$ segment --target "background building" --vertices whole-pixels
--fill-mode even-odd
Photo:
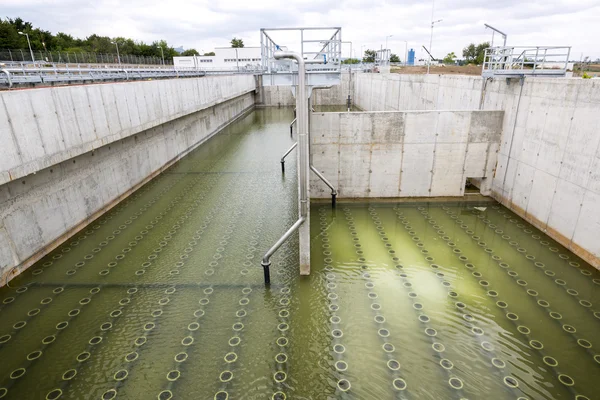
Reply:
[[[215,56],[198,56],[174,57],[174,63],[175,67],[185,67],[201,69],[229,69],[233,70],[242,69],[254,69],[260,66],[261,62],[261,51],[260,47],[245,47],[241,48],[221,47],[214,50]]]

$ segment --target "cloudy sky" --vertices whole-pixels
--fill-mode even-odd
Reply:
[[[361,48],[379,48],[384,45],[386,36],[393,35],[388,41],[388,47],[403,58],[406,40],[409,48],[419,49],[429,43],[432,3],[428,1],[397,0],[393,1],[350,0],[168,0],[0,0],[3,16],[20,17],[54,33],[61,31],[81,38],[93,33],[111,36],[124,36],[148,42],[158,39],[166,39],[170,44],[207,52],[218,46],[228,46],[231,38],[235,36],[243,38],[246,46],[259,45],[259,28],[310,26],[341,26],[344,40],[353,41],[353,50],[358,56]],[[541,45],[572,46],[571,59],[579,60],[582,55],[600,59],[600,0],[524,0],[436,0],[434,20],[443,19],[434,29],[433,54],[439,58],[452,51],[460,56],[465,45],[491,40],[493,34],[482,25],[486,23],[508,33],[508,45]],[[295,51],[293,42],[285,43],[288,38],[281,37],[282,44]],[[349,56],[350,49],[346,46],[343,55]],[[494,43],[499,43],[501,39],[497,34]]]

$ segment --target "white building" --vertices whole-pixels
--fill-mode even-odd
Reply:
[[[215,56],[198,56],[174,57],[174,66],[181,68],[191,68],[203,70],[225,70],[254,69],[260,67],[261,63],[261,51],[260,47],[245,47],[241,48],[223,47],[219,47],[214,50]]]

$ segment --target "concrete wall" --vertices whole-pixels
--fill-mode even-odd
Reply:
[[[495,80],[488,83],[485,96],[484,108],[505,109],[504,128],[498,160],[497,172],[493,182],[493,196],[502,203],[595,266],[600,266],[600,82],[592,80],[537,78],[525,80],[522,87],[516,79],[508,85],[505,80]]]
[[[244,75],[233,75],[196,78],[132,82],[48,88],[0,92],[0,181],[0,185],[22,177],[108,144],[195,112],[255,90],[254,76]]]
[[[397,111],[420,110],[475,110],[479,109],[481,91],[483,82],[481,77],[453,75],[420,75],[359,73],[354,75],[356,84],[353,97],[356,106],[365,111]]]
[[[597,128],[600,124],[600,82],[592,80],[545,78],[526,78],[521,90],[520,81],[513,79],[509,85],[503,77],[485,83],[480,76],[374,74],[358,73],[353,96],[356,105],[362,109],[376,111],[409,110],[505,110],[504,121],[496,175],[493,180],[491,195],[499,201],[596,267],[600,268],[600,208],[600,136]]]
[[[493,174],[502,128],[503,111],[423,111],[416,112],[313,113],[311,118],[311,148],[314,164],[338,189],[341,198],[460,196],[464,194],[465,181],[467,177],[490,178]],[[317,198],[330,197],[330,190],[313,174],[311,178],[311,196]]]
[[[216,104],[204,103],[204,109],[194,112],[190,111],[199,108],[199,93],[195,91],[202,86],[216,90],[223,99],[233,92],[230,88],[215,86],[215,81],[199,81],[192,85],[191,93],[177,95],[174,91],[180,87],[178,81],[142,82],[131,84],[100,85],[78,89],[88,93],[90,100],[96,94],[106,93],[106,114],[116,111],[113,101],[126,101],[114,95],[118,92],[133,102],[127,103],[129,112],[122,125],[115,125],[115,131],[110,131],[110,122],[94,125],[108,130],[105,145],[92,140],[101,133],[88,125],[84,133],[83,126],[75,120],[69,120],[79,132],[73,136],[74,142],[78,138],[84,143],[65,149],[67,142],[57,141],[58,156],[39,159],[39,165],[52,162],[49,167],[36,170],[36,174],[23,177],[0,186],[0,286],[5,283],[9,273],[11,277],[28,267],[75,233],[202,142],[254,106],[254,93],[247,93]],[[23,101],[25,110],[31,111],[28,100],[41,107],[45,99],[57,106],[56,132],[63,133],[60,116],[69,112],[76,101],[71,102],[64,110],[65,104],[52,102],[51,88],[19,93],[11,101]],[[165,102],[152,119],[147,119],[147,114],[136,114],[152,99],[160,101],[166,92],[175,97]],[[169,112],[170,120],[146,129],[141,125],[126,124],[135,114],[135,121],[159,121],[168,119],[157,114],[160,110]],[[221,77],[222,86],[235,85],[233,79]],[[180,106],[191,113],[177,118]],[[36,136],[39,132],[36,128],[40,124],[28,125]],[[8,109],[16,113],[17,105]],[[127,96],[137,96],[139,102]],[[53,100],[62,98],[60,93]],[[143,102],[141,94],[147,94]],[[83,109],[90,107],[84,102]],[[91,141],[82,141],[90,136]]]

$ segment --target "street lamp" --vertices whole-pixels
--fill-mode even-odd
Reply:
[[[388,63],[389,65],[389,57],[388,42],[388,38],[393,37],[393,35],[390,35],[386,36],[386,43],[385,47],[386,53]]]
[[[33,64],[34,62],[35,64],[34,54],[32,50],[31,44],[30,42],[29,35],[26,33],[22,32],[18,32],[18,34],[23,35],[25,35],[27,39],[30,52]]]
[[[115,41],[110,43],[115,44],[117,52],[118,60],[119,65],[121,65],[120,55],[119,54],[118,43],[115,39]]]
[[[486,23],[487,24],[484,24],[485,27],[491,29],[493,32],[492,38],[492,42],[491,47],[493,47],[494,33],[495,32],[499,33],[503,38],[504,40],[503,47],[506,47],[507,35],[503,32],[491,26]]]
[[[405,67],[407,64],[408,51],[407,48],[407,41],[405,41]]]
[[[430,45],[429,47],[430,57],[428,64],[427,74],[429,74],[430,66],[433,57],[432,52],[432,42],[434,25],[437,23],[442,22],[442,19],[441,19],[434,21],[432,19],[431,25]],[[433,9],[432,11],[432,16],[433,14]]]
[[[164,58],[164,54],[162,45],[159,45],[160,49],[161,49],[162,63],[163,67],[165,65]]]

